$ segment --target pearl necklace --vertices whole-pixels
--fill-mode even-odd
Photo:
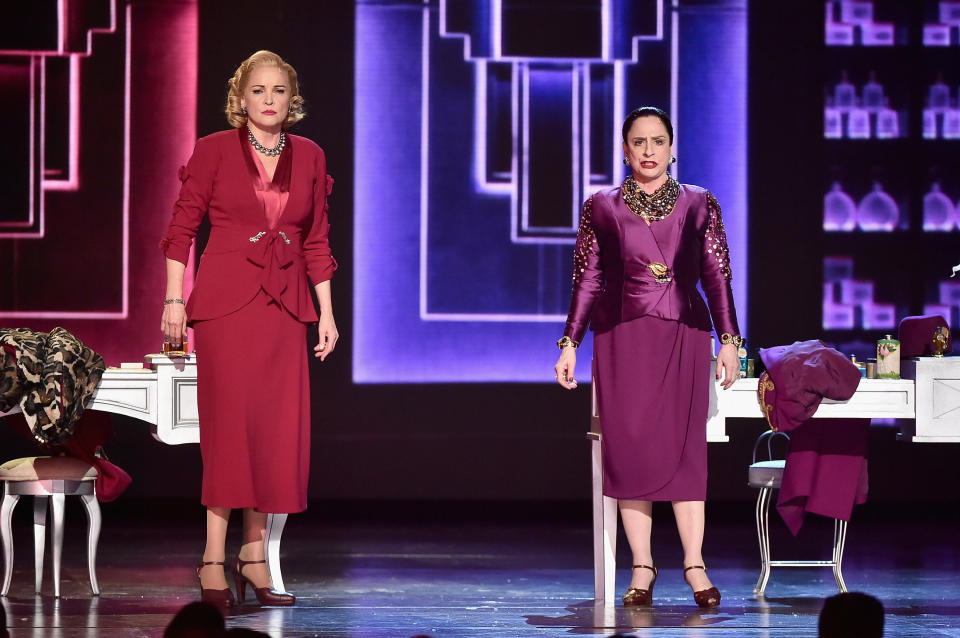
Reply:
[[[257,140],[249,127],[248,128],[248,137],[251,144],[256,150],[268,156],[276,156],[281,153],[285,145],[285,133],[281,131],[278,144],[272,148],[268,148],[264,146]]]

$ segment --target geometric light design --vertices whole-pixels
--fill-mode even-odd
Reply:
[[[745,7],[742,0],[729,2],[729,13],[686,8],[682,14],[663,0],[641,3],[613,0],[556,4],[550,27],[564,31],[564,5],[580,11],[567,38],[561,31],[545,49],[532,50],[524,33],[526,2],[493,0],[457,3],[440,0],[438,4],[358,2],[356,10],[355,65],[354,305],[353,378],[358,383],[384,383],[549,381],[569,298],[573,244],[582,200],[589,194],[622,181],[619,125],[628,109],[644,104],[661,104],[674,114],[679,180],[708,185],[722,201],[732,250],[741,325],[745,329],[746,132],[725,123],[745,120]],[[684,69],[694,77],[726,74],[724,95],[712,100],[681,89]],[[580,349],[580,380],[589,372],[590,339]],[[685,49],[677,44],[687,33],[692,44]],[[725,146],[722,165],[712,157]],[[730,139],[718,145],[717,128]]]

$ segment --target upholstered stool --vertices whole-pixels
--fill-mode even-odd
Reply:
[[[781,487],[785,464],[785,459],[773,459],[773,440],[782,437],[788,445],[789,437],[785,432],[767,431],[760,435],[754,445],[752,462],[748,471],[748,486],[760,489],[756,506],[756,523],[759,541],[761,558],[761,572],[754,590],[754,594],[763,595],[768,581],[772,567],[832,567],[838,591],[843,592],[847,591],[842,575],[841,567],[848,522],[834,518],[834,530],[832,559],[828,561],[811,560],[771,561],[769,521],[769,510],[772,493]],[[767,460],[758,460],[758,451],[765,442],[767,451]]]
[[[88,564],[91,587],[94,596],[100,593],[95,571],[96,551],[101,525],[101,517],[96,495],[97,468],[75,457],[58,456],[54,457],[31,457],[15,459],[0,465],[0,479],[3,483],[3,498],[0,504],[0,527],[4,556],[4,578],[0,595],[6,596],[11,585],[14,555],[12,529],[12,513],[20,497],[26,495],[34,496],[35,588],[36,593],[40,593],[42,580],[48,497],[52,514],[52,548],[54,595],[60,597],[60,574],[65,496],[72,495],[79,496],[84,505],[88,520]]]

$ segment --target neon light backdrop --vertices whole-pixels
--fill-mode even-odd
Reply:
[[[356,8],[354,380],[359,383],[468,382],[549,382],[569,299],[573,247],[581,202],[594,191],[617,185],[624,176],[619,143],[622,118],[633,107],[646,104],[662,105],[674,116],[678,180],[710,187],[724,207],[741,329],[746,335],[746,0],[719,0],[681,9],[675,2],[611,0],[551,3],[550,31],[543,30],[542,14],[516,0],[386,4],[361,0]],[[592,343],[589,337],[580,349],[580,379],[588,374]]]

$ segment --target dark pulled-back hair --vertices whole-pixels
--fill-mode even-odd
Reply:
[[[651,106],[644,106],[635,109],[629,113],[624,122],[622,128],[622,138],[625,143],[627,140],[627,136],[632,125],[637,118],[650,116],[657,117],[667,129],[670,145],[672,145],[674,140],[674,133],[671,120],[667,113],[663,110],[657,107]]]

